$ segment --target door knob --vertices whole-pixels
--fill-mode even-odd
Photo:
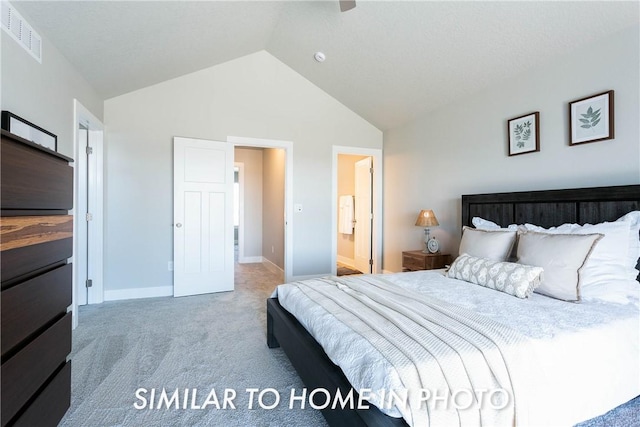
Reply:
[[[181,223],[177,223],[176,226],[177,228],[181,228],[182,226],[182,224]]]

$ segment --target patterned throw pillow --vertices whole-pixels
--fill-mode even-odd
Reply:
[[[465,253],[460,255],[453,263],[447,273],[448,277],[462,280],[506,293],[521,298],[528,298],[536,287],[540,284],[540,277],[544,268],[508,262],[499,262],[484,258],[473,257]]]

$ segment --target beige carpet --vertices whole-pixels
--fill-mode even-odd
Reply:
[[[72,404],[61,425],[68,426],[326,426],[321,413],[312,409],[289,410],[287,406],[291,388],[301,389],[303,384],[281,349],[268,349],[266,345],[266,299],[278,283],[277,276],[260,264],[242,264],[236,268],[236,291],[232,292],[180,298],[169,297],[115,302],[81,307],[79,311],[80,326],[73,333],[72,368]],[[200,407],[213,388],[221,399],[225,389],[233,389],[238,393],[234,402],[237,409],[216,410],[212,404],[205,409],[149,409],[150,390],[155,388],[159,394],[163,387],[172,393],[178,387],[184,399],[184,389],[198,389],[196,404]],[[275,388],[283,398],[275,409],[250,409],[247,388]],[[134,403],[143,404],[135,395],[138,388],[147,388],[145,409],[134,409]],[[266,393],[264,401],[266,405],[273,403],[272,394]]]

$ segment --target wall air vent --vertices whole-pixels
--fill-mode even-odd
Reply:
[[[1,10],[1,25],[3,30],[15,40],[40,63],[42,62],[42,39],[36,31],[32,28],[12,5],[7,0],[0,0]]]

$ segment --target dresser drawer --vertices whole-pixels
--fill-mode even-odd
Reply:
[[[39,389],[65,361],[71,350],[71,312],[67,314],[19,352],[2,364],[1,371],[1,392],[2,396],[1,409],[1,419],[2,425],[7,424]]]
[[[71,263],[63,266],[3,291],[1,295],[1,341],[2,357],[15,346],[36,332],[59,315],[66,313],[66,309],[72,302],[72,268]]]
[[[17,209],[24,210],[36,209],[41,210],[67,210],[72,208],[73,202],[73,171],[66,160],[60,158],[53,153],[47,153],[16,141],[3,135],[0,156],[0,179],[2,183],[0,194],[0,204],[3,210]]]
[[[18,279],[22,276],[33,273],[33,272],[56,263],[64,262],[72,256],[72,250],[73,246],[72,237],[63,239],[2,251],[0,259],[0,275],[2,283],[2,289],[7,288],[7,281]]]
[[[69,361],[64,366],[55,376],[35,400],[19,418],[15,422],[11,427],[55,427],[63,417],[70,405],[71,383],[71,362]]]

